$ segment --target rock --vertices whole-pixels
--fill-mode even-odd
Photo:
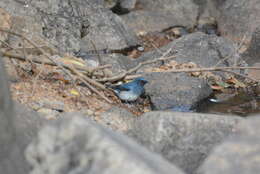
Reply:
[[[82,39],[80,44],[82,52],[83,51],[94,50],[96,49],[92,47],[94,43],[97,50],[107,49],[111,50],[128,48],[129,47],[138,45],[138,43],[137,39],[132,31],[129,30],[126,26],[122,19],[118,16],[114,14],[110,11],[106,9],[98,9],[92,8],[92,13],[88,12],[89,14],[89,21],[90,21],[88,33]]]
[[[234,116],[225,116],[205,114],[176,112],[169,112],[155,111],[146,113],[136,119],[133,126],[129,133],[133,138],[153,152],[160,153],[161,155],[172,163],[178,166],[188,173],[191,174],[195,173],[196,169],[200,166],[211,150],[226,137],[235,133],[237,123],[244,119]],[[218,163],[213,163],[217,166]]]
[[[154,109],[159,110],[172,109],[170,108],[185,106],[189,106],[189,109],[194,109],[198,104],[202,100],[208,97],[212,92],[210,87],[205,80],[189,76],[189,75],[181,73],[164,73],[156,72],[143,76],[149,83],[145,85],[145,91],[147,95],[151,98],[152,106],[153,104]]]
[[[26,108],[26,107],[18,103],[16,103],[15,106],[15,114],[13,122],[15,129],[16,133],[16,145],[20,147],[21,152],[24,152],[25,149],[30,142],[35,138],[38,133],[38,132],[43,125],[47,123],[47,121],[42,115],[38,114],[35,112]]]
[[[0,150],[1,156],[2,157],[7,156],[9,151],[8,149],[10,148],[10,144],[14,141],[13,118],[14,113],[13,112],[13,106],[10,95],[8,83],[6,77],[7,77],[5,71],[4,66],[2,60],[3,59],[1,53],[0,55],[0,82],[1,80],[0,87],[0,120],[1,118],[0,125],[0,133],[1,131],[0,138],[0,146],[1,152]],[[3,163],[1,162],[5,159],[4,158],[0,158],[0,162]]]
[[[131,128],[133,121],[135,117],[134,115],[125,109],[117,107],[112,107],[112,108],[105,112],[101,114],[97,121],[99,123],[107,127],[113,129],[111,130],[122,132],[126,132]]]
[[[233,42],[229,40],[222,37],[218,37],[214,35],[208,35],[200,32],[196,32],[191,34],[185,35],[178,39],[159,49],[164,53],[168,51],[166,50],[173,49],[167,56],[176,55],[175,60],[179,63],[184,63],[191,62],[195,63],[201,67],[210,67],[215,66],[219,62],[220,62],[219,66],[230,66],[237,62],[238,64],[242,64],[245,62],[239,61],[239,56],[236,51],[236,48]],[[154,51],[148,52],[141,56],[137,61],[143,61],[158,58],[162,55],[156,50]],[[221,62],[220,61],[228,57],[231,57]]]
[[[30,111],[23,106],[19,104],[15,104],[14,107],[9,94],[9,90],[6,77],[2,63],[2,56],[0,59],[0,81],[1,79],[0,88],[0,120],[1,118],[0,125],[0,132],[1,130],[0,139],[0,150],[1,148],[0,155],[0,169],[2,173],[9,174],[19,173],[20,174],[28,174],[30,169],[29,164],[25,161],[24,151],[26,147],[30,142],[36,135],[38,130],[46,121],[34,112]]]
[[[50,174],[83,173],[100,174],[104,173],[123,174],[159,174],[168,174],[173,173],[178,174],[182,174],[181,171],[164,160],[159,156],[151,153],[123,135],[112,132],[99,126],[85,118],[77,116],[74,114],[70,114],[57,121],[54,125],[50,125],[41,130],[38,137],[28,148],[26,154],[27,159],[32,166],[32,170],[31,174],[41,173]]]
[[[238,135],[233,136],[220,145],[215,148],[198,171],[199,174],[215,174],[219,173],[226,174],[244,174],[246,173],[255,174],[259,173],[260,169],[259,163],[260,153],[260,145],[259,147],[260,139],[260,131],[259,126],[260,122],[259,115],[253,117],[249,117],[248,121],[243,121],[238,127]]]
[[[224,0],[226,1],[220,0],[215,0],[211,1],[208,1],[208,7],[211,15],[216,18],[217,22],[218,22],[219,30],[222,36],[225,36],[237,42],[241,42],[245,35],[245,41],[247,42],[251,40],[251,38],[252,34],[256,27],[260,25],[260,5],[259,0],[242,0],[238,1],[234,0]]]
[[[129,11],[135,8],[136,2],[138,0],[121,0],[119,1],[121,8],[126,9]]]
[[[82,45],[82,49],[88,49],[92,46],[90,40],[97,45],[97,49],[103,48],[105,47],[110,49],[115,48],[119,49],[131,46],[137,42],[134,35],[132,35],[120,18],[107,9],[103,8],[99,3],[93,3],[92,0],[84,1],[86,0],[78,0],[71,2],[69,0],[61,1],[49,1],[43,2],[40,0],[22,2],[13,0],[4,0],[0,2],[0,7],[2,7],[12,15],[13,23],[13,30],[19,33],[25,34],[30,39],[31,39],[39,45],[47,45],[43,40],[47,40],[61,51],[72,52],[79,51]],[[11,37],[10,38],[10,43],[21,47],[21,40],[18,44],[17,38]],[[83,37],[86,42],[81,43]],[[91,50],[95,50],[92,47]]]
[[[218,66],[232,66],[235,64],[245,66],[245,62],[241,60],[232,41],[226,39],[215,35],[209,35],[199,32],[185,35],[163,47],[159,49],[164,53],[171,49],[172,49],[167,56],[175,55],[174,59],[178,64],[191,62],[196,64],[199,67],[212,67],[218,64]],[[145,76],[151,83],[146,84],[146,93],[151,96],[152,102],[156,109],[168,109],[175,106],[187,105],[191,108],[196,106],[199,101],[209,96],[211,91],[204,80],[183,75],[170,73],[153,73],[150,75]],[[135,60],[135,63],[156,59],[162,56],[157,50],[143,54],[142,56]],[[159,62],[152,65],[151,64],[143,66],[138,72],[143,72],[152,67],[150,66],[159,66],[161,62]],[[220,77],[225,77],[225,73],[214,73]],[[243,73],[243,71],[239,71],[237,72]],[[183,89],[182,85],[186,86]],[[227,57],[231,57],[228,60]]]
[[[26,148],[31,141],[35,138],[40,128],[45,124],[46,124],[46,121],[43,116],[39,115],[35,112],[32,111],[28,109],[24,106],[17,103],[16,104],[14,108],[15,112],[13,120],[13,126],[14,136],[15,140],[11,143],[7,145],[9,145],[8,151],[9,155],[5,156],[4,155],[4,159],[0,164],[0,170],[6,174],[12,174],[16,173],[23,174],[28,174],[31,169],[29,163],[26,161],[24,153]]]
[[[127,70],[134,67],[137,63],[135,61],[128,57],[120,54],[100,54],[99,56],[97,55],[90,55],[87,53],[83,51],[79,51],[81,52],[77,54],[77,57],[80,57],[84,59],[88,65],[92,66],[93,67],[97,67],[97,66],[109,64],[112,65],[111,69],[109,69],[111,74],[114,73],[119,73]]]
[[[146,0],[139,0],[138,2],[139,10],[133,11],[125,15],[121,16],[128,26],[137,33],[144,32],[148,32],[161,31],[164,29],[174,26],[182,26],[190,28],[194,26],[196,22],[196,18],[198,14],[198,6],[190,0],[181,0],[183,1],[171,0],[156,1]]]
[[[260,63],[259,55],[260,53],[260,24],[256,29],[252,35],[252,39],[251,40],[248,48],[241,56],[249,65],[253,65],[255,63]]]

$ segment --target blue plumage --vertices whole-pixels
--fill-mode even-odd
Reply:
[[[115,86],[112,87],[112,88],[116,94],[121,100],[125,101],[129,101],[129,102],[137,100],[144,92],[144,86],[148,81],[141,77],[139,78],[137,78],[130,82]]]

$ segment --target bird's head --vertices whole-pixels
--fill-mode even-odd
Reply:
[[[138,77],[140,78],[136,78],[134,81],[139,84],[143,86],[147,83],[149,82],[142,77]]]

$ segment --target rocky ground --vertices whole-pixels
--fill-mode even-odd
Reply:
[[[200,104],[212,95],[223,96],[219,101],[237,101],[236,94],[239,90],[246,91],[250,99],[236,107],[240,109],[243,107],[259,109],[259,69],[251,67],[259,67],[259,51],[260,3],[256,0],[228,0],[224,1],[190,0],[164,0],[160,1],[142,0],[96,0],[30,1],[0,0],[0,49],[1,55],[0,82],[0,141],[1,151],[0,166],[2,173],[11,174],[18,173],[25,174],[94,173],[159,174],[173,173],[177,174],[252,173],[259,173],[259,121],[258,114],[248,117],[240,117],[236,115],[197,113],[202,107],[207,111],[207,104]],[[106,89],[108,85],[124,82],[140,75],[149,81],[145,88],[145,95],[136,102],[131,104],[121,102],[112,92]]]

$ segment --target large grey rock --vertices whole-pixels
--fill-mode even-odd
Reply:
[[[242,122],[238,127],[239,134],[230,138],[230,139],[225,141],[224,143],[220,145],[215,148],[210,156],[206,159],[204,163],[199,170],[198,173],[203,174],[220,174],[218,173],[227,174],[258,174],[260,170],[259,162],[260,156],[260,130],[259,126],[260,122],[259,115],[250,118],[246,121]]]
[[[240,60],[240,58],[232,41],[213,35],[209,35],[198,32],[192,34],[186,35],[159,49],[164,53],[171,49],[171,50],[167,56],[175,55],[174,60],[178,63],[185,63],[192,62],[196,64],[200,67],[212,67],[217,65],[220,66],[232,66],[236,63],[238,65],[244,65],[244,62]],[[211,91],[204,80],[187,76],[183,74],[163,73],[152,73],[145,76],[151,83],[146,84],[146,92],[151,96],[152,102],[156,109],[167,109],[174,106],[188,105],[188,107],[195,106],[201,100],[209,96]],[[146,53],[136,60],[136,62],[141,62],[149,60],[153,60],[162,56],[157,50]],[[150,64],[145,66],[138,71],[141,72],[146,68],[150,68],[152,66],[157,66],[162,62],[159,62],[152,65]],[[221,77],[226,76],[222,72],[217,74]]]
[[[171,112],[164,112],[159,111],[155,112],[148,112],[137,118],[129,134],[140,143],[152,151],[162,154],[168,160],[181,168],[189,174],[193,174],[208,155],[210,151],[226,137],[235,132],[237,123],[243,119],[235,116],[225,116],[193,113]],[[214,164],[217,169],[218,163],[214,163]]]
[[[123,135],[114,133],[97,125],[93,122],[82,117],[76,116],[72,113],[57,121],[55,125],[51,126],[47,126],[39,132],[39,136],[28,148],[26,154],[28,160],[32,166],[32,170],[31,174],[38,174],[42,173],[47,174],[65,174],[80,173],[103,174],[103,173],[110,174],[158,174],[158,173],[163,174],[169,173],[182,174],[181,171],[164,160],[159,156],[151,153]]]
[[[161,31],[172,26],[176,26],[193,27],[196,22],[196,18],[198,14],[198,6],[190,0],[184,0],[180,1],[176,0],[164,0],[160,1],[152,0],[140,0],[138,2],[140,10],[133,11],[125,15],[121,16],[128,26],[133,29],[137,33],[142,32],[146,32]]]
[[[151,98],[152,106],[153,104],[154,109],[159,110],[169,109],[184,106],[188,107],[190,109],[194,109],[198,104],[202,100],[208,97],[212,92],[210,87],[205,80],[189,76],[188,74],[182,73],[171,73],[167,72],[165,73],[158,72],[154,73],[150,73],[144,76],[148,81],[149,83],[145,85],[145,91],[147,95]]]
[[[0,82],[1,80],[0,87],[0,120],[1,118],[0,125],[0,133],[1,131],[0,138],[0,154],[1,156],[0,161],[1,163],[4,159],[3,157],[8,155],[8,150],[10,147],[11,142],[15,141],[14,140],[13,120],[13,107],[9,91],[9,88],[8,83],[6,77],[7,77],[4,70],[4,66],[2,60],[1,53],[0,56]]]
[[[163,53],[172,48],[172,51],[167,55],[176,55],[176,58],[174,58],[177,62],[182,63],[193,62],[200,66],[205,67],[209,67],[214,66],[221,60],[225,59],[225,61],[220,62],[219,66],[232,66],[235,62],[240,63],[238,53],[236,52],[236,48],[233,42],[229,40],[222,37],[218,37],[214,35],[209,35],[199,32],[186,35],[176,40],[161,48],[160,49]],[[138,60],[139,61],[154,59],[159,57],[162,55],[158,51],[154,51],[148,52],[141,56]]]
[[[19,33],[23,33],[25,34],[39,45],[43,45],[45,43],[40,41],[43,38],[62,51],[69,51],[67,52],[78,51],[82,46],[82,49],[89,49],[93,50],[91,42],[95,43],[98,49],[115,49],[115,48],[119,49],[131,46],[133,44],[135,45],[137,42],[134,35],[127,29],[121,19],[110,11],[102,7],[102,2],[96,2],[92,0],[79,0],[71,1],[67,0],[63,1],[40,1],[42,0],[26,1],[4,0],[0,2],[0,6],[9,12],[13,17],[13,29]],[[21,45],[21,42],[17,44],[17,40],[12,37],[10,40],[11,44]],[[81,43],[83,37],[86,42]]]
[[[29,143],[35,138],[40,128],[45,124],[46,124],[46,121],[43,116],[39,115],[35,112],[28,109],[24,106],[17,103],[16,103],[14,108],[13,123],[13,127],[12,127],[14,135],[14,141],[13,141],[7,146],[9,147],[7,151],[9,153],[6,157],[1,155],[0,159],[4,159],[0,164],[0,169],[3,173],[10,174],[18,173],[21,174],[28,174],[31,169],[29,164],[26,160],[25,157],[24,152]]]
[[[82,39],[80,45],[82,50],[84,51],[91,50],[95,50],[95,49],[91,43],[92,41],[95,45],[97,50],[108,49],[121,49],[129,47],[138,45],[138,42],[136,37],[132,31],[127,28],[127,26],[120,17],[114,14],[110,11],[106,9],[98,8],[94,8],[92,7],[91,11],[89,10],[88,9],[87,13],[89,17],[88,19],[90,22],[88,32]]]
[[[256,27],[260,25],[260,1],[258,0],[238,0],[240,1],[234,0],[211,0],[213,1],[208,1],[209,9],[211,15],[216,18],[218,22],[218,26],[221,33],[221,35],[226,36],[231,39],[238,42],[243,40],[243,39],[245,35],[245,41],[250,41],[252,33],[255,29]]]
[[[1,57],[0,60],[0,81],[1,79],[0,87],[0,120],[1,118],[0,124],[0,128],[1,132],[0,137],[0,169],[1,173],[10,174],[18,173],[23,174],[28,174],[30,169],[29,164],[25,161],[24,151],[26,147],[36,135],[39,128],[44,123],[44,119],[42,118],[34,112],[27,110],[24,106],[17,104],[14,107],[10,97],[9,88],[7,82],[6,75],[4,71],[4,67],[2,63]]]

